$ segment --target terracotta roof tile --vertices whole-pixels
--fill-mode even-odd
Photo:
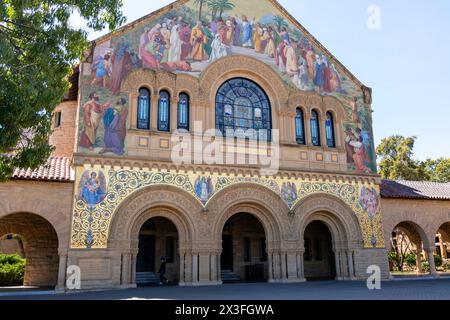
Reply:
[[[67,182],[74,181],[74,171],[71,166],[71,158],[65,157],[51,157],[46,164],[34,170],[30,169],[16,169],[13,174],[12,179],[34,180],[51,181],[56,181]]]
[[[437,183],[433,182],[411,181],[401,181],[383,180],[380,188],[381,196],[384,198],[394,198],[413,199],[436,200],[450,200],[450,183]]]

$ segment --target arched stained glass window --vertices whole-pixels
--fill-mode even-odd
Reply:
[[[310,119],[311,127],[311,141],[314,146],[319,146],[321,145],[320,140],[320,133],[319,118],[318,114],[316,110],[313,110],[311,114],[311,121]]]
[[[178,109],[178,129],[182,129],[189,130],[189,97],[186,93],[181,93],[179,96]]]
[[[141,88],[139,91],[138,101],[137,120],[137,128],[140,129],[144,129],[148,130],[150,127],[150,92],[149,90],[145,88]]]
[[[333,116],[330,112],[327,112],[326,117],[325,126],[326,130],[326,134],[327,146],[331,148],[333,148],[336,146],[335,139],[334,125]]]
[[[301,108],[297,108],[296,113],[295,122],[296,140],[298,144],[302,144],[302,145],[306,144],[305,136],[304,123],[304,116],[303,112]]]
[[[170,131],[170,123],[169,125],[170,117],[170,96],[168,92],[166,91],[161,91],[159,95],[158,110],[158,130],[161,131]]]
[[[252,139],[271,140],[271,109],[269,99],[263,90],[255,82],[242,78],[233,78],[222,84],[216,95],[216,129],[219,129],[223,134],[229,136],[233,131],[233,135],[240,138],[247,137]]]

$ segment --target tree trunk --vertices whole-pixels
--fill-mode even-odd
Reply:
[[[203,0],[200,1],[199,10],[199,19],[197,20],[201,21],[202,14]]]

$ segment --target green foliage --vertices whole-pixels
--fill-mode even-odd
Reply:
[[[396,135],[383,139],[376,149],[376,153],[378,157],[379,172],[383,179],[400,180],[430,181],[439,182],[450,182],[450,158],[441,158],[436,160],[428,159],[425,161],[421,161],[413,159],[413,149],[417,138],[415,136],[411,137],[404,137],[399,135]]]
[[[436,267],[441,267],[443,263],[443,262],[442,258],[438,255],[434,255],[434,258]]]
[[[394,262],[396,262],[397,258],[397,255],[393,250],[388,253],[388,257],[389,261]]]
[[[226,11],[232,10],[235,6],[235,4],[228,0],[208,0],[207,4],[211,11],[212,19],[213,21],[217,18],[222,18],[223,13]]]
[[[283,27],[287,28],[288,27],[288,23],[284,20],[284,17],[278,15],[274,17],[274,20],[273,20],[276,26],[278,31],[281,31],[282,26]]]
[[[449,271],[450,269],[450,260],[445,260],[444,262],[443,260],[441,267],[440,265],[441,270],[445,271]]]
[[[23,279],[25,270],[25,266],[26,260],[15,254],[11,255],[0,254],[0,286],[6,286],[23,285]]]
[[[428,261],[424,261],[420,264],[422,265],[422,270],[425,272],[430,272],[430,266]]]
[[[423,164],[425,168],[429,175],[429,180],[434,182],[438,182],[445,183],[450,182],[450,158],[440,158],[435,160],[431,159],[427,159]]]
[[[410,267],[414,267],[416,264],[416,255],[412,253],[406,255],[405,260],[406,264]]]
[[[9,0],[0,2],[0,182],[9,179],[15,167],[36,168],[47,160],[53,149],[48,144],[53,112],[55,107],[62,99],[69,86],[68,79],[74,65],[82,56],[88,46],[86,30],[72,28],[69,23],[70,15],[76,10],[87,22],[87,26],[95,30],[100,30],[107,26],[114,29],[123,23],[125,19],[120,10],[123,0],[76,0],[24,1]]]
[[[443,265],[443,261],[441,257],[438,255],[434,255],[435,266],[437,267],[441,267]],[[430,266],[428,261],[423,261],[422,264],[422,269],[426,272],[430,272]]]

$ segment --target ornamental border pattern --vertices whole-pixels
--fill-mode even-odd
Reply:
[[[358,183],[343,183],[323,181],[306,181],[298,179],[266,178],[238,176],[228,176],[217,174],[206,175],[191,173],[162,172],[154,170],[111,169],[89,168],[78,167],[73,210],[71,236],[71,249],[104,249],[108,247],[109,230],[113,218],[119,207],[131,194],[146,187],[153,186],[172,186],[189,193],[206,209],[211,200],[219,195],[221,191],[229,187],[244,184],[253,184],[262,186],[273,192],[283,200],[287,207],[286,215],[294,214],[294,208],[304,199],[312,195],[322,194],[335,196],[343,201],[353,212],[356,216],[360,225],[365,248],[384,248],[384,238],[378,186]],[[82,187],[81,177],[87,171],[96,172],[105,172],[107,186],[103,200],[96,204],[90,205],[80,196]],[[376,207],[372,208],[371,212],[360,202],[364,188],[370,188],[376,192]],[[206,179],[210,180],[209,188],[207,184],[202,190],[200,184]]]

